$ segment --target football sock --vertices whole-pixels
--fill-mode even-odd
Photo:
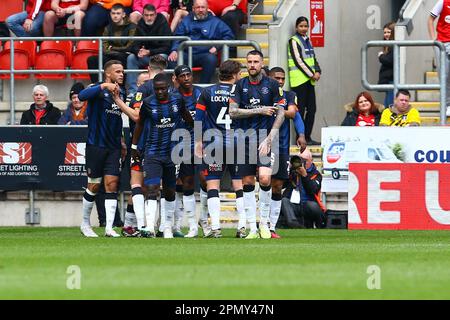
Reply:
[[[254,192],[255,186],[251,185],[244,185],[243,191],[244,191],[243,199],[244,201],[244,207],[246,215],[247,220],[250,226],[250,230],[252,233],[257,232],[256,221],[256,205],[255,190]]]
[[[189,230],[191,231],[195,231],[199,228],[197,227],[196,210],[196,202],[194,192],[194,190],[186,192],[185,191],[185,195],[183,197],[183,201],[184,207],[188,220],[189,226]]]
[[[200,202],[201,208],[200,217],[200,221],[207,221],[208,217],[208,197],[207,192],[200,188]]]
[[[92,192],[88,189],[86,189],[84,194],[83,195],[83,219],[82,226],[90,226],[90,217],[92,209],[94,205],[95,200],[95,196],[96,194]]]
[[[162,232],[163,232],[165,227],[166,213],[165,214],[166,210],[165,198],[161,198],[160,201],[160,218],[159,231]]]
[[[211,228],[212,230],[216,230],[220,229],[220,202],[219,193],[217,189],[211,189],[213,190],[208,190],[208,201],[207,199],[209,212],[211,219]]]
[[[166,199],[165,204],[165,211],[166,215],[165,222],[165,228],[170,229],[172,229],[172,222],[174,218],[175,208],[175,199],[174,201],[170,201]]]
[[[125,215],[124,227],[137,227],[137,222],[136,217],[134,212],[134,208],[132,204],[128,204],[127,207],[127,209]]]
[[[145,209],[145,201],[143,193],[141,187],[136,187],[132,189],[132,198],[134,210],[139,230],[145,226],[144,213]]]
[[[117,206],[117,193],[106,193],[105,196],[105,202],[106,222],[106,230],[112,230],[115,215]]]
[[[270,219],[270,229],[271,231],[275,231],[277,222],[278,222],[279,216],[281,211],[282,195],[280,194],[272,194],[271,206]]]
[[[156,215],[157,207],[158,206],[156,198],[155,199],[149,198],[145,203],[145,214],[147,222],[146,226],[146,230],[151,231],[149,232],[154,232],[155,226],[155,219]]]
[[[270,211],[271,195],[271,187],[270,185],[268,186],[260,186],[259,195],[259,199],[260,219],[260,224],[262,224],[267,225],[267,224],[269,220]]]
[[[181,227],[183,216],[183,209],[184,205],[183,200],[183,193],[181,192],[176,192],[175,200],[175,204],[174,223],[174,231],[181,231]]]
[[[238,229],[245,228],[246,226],[246,215],[244,207],[244,205],[243,190],[238,190],[234,193],[236,193],[236,208],[238,215],[239,219],[238,224]]]

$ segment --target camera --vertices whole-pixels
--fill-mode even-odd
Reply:
[[[306,165],[306,160],[298,156],[293,156],[290,158],[291,170],[296,170],[300,167],[305,167]]]

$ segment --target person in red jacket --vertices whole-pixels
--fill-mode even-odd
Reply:
[[[33,89],[33,97],[34,103],[32,103],[29,110],[25,111],[22,115],[20,123],[22,125],[56,125],[61,116],[61,112],[58,108],[54,107],[52,103],[48,101],[49,92],[47,87],[43,85],[36,85]]]
[[[248,0],[208,0],[208,4],[209,8],[215,15],[221,19],[228,25],[235,35],[235,38],[237,38],[241,25],[245,22],[245,20],[247,13],[247,8]]]
[[[46,11],[51,10],[51,0],[28,0],[26,8],[26,11],[21,12],[10,16],[6,19],[6,23],[10,31],[12,31],[17,37],[38,36],[42,35],[42,27],[44,19],[44,15]]]

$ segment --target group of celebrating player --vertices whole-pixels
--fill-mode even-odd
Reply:
[[[148,71],[149,80],[143,83],[127,107],[122,86],[124,75],[123,65],[118,61],[110,61],[105,64],[105,80],[82,91],[79,95],[80,100],[88,100],[89,129],[86,150],[86,161],[88,184],[83,197],[83,221],[81,227],[82,234],[87,237],[99,237],[90,226],[90,216],[96,194],[103,180],[106,192],[106,222],[105,237],[119,237],[112,227],[117,204],[117,191],[120,172],[121,150],[123,144],[121,112],[125,113],[130,119],[131,145],[131,188],[132,194],[125,218],[125,226],[122,233],[126,236],[174,238],[182,236],[190,238],[199,236],[198,225],[202,228],[204,237],[221,238],[219,193],[221,177],[228,168],[236,196],[236,207],[239,218],[236,237],[248,239],[265,238],[280,238],[275,229],[281,209],[282,190],[283,184],[288,178],[290,134],[289,119],[293,119],[298,137],[297,142],[303,152],[306,147],[303,122],[297,110],[295,93],[283,91],[285,73],[282,68],[276,67],[271,69],[268,76],[263,73],[263,54],[255,49],[247,54],[248,77],[241,78],[241,65],[228,59],[219,66],[219,83],[203,89],[194,85],[192,71],[187,65],[176,66],[172,80],[165,72],[166,60],[157,56],[150,60]],[[200,186],[200,217],[198,221],[196,216],[195,183],[197,176]],[[259,183],[259,203],[260,221],[258,230],[256,220],[257,207],[255,193],[256,176]],[[181,223],[184,213],[188,217],[189,231],[185,236],[181,232]],[[155,225],[158,207],[160,197],[160,223],[157,231]]]

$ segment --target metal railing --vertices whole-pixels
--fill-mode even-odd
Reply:
[[[278,14],[279,11],[284,3],[284,0],[279,0],[274,10],[273,15],[273,20],[274,22],[278,20],[279,19]]]
[[[261,52],[261,47],[256,41],[252,40],[213,40],[209,41],[191,40],[187,41],[183,41],[179,46],[177,50],[178,56],[178,64],[184,64],[184,56],[183,52],[186,47],[191,51],[192,47],[197,46],[223,46],[222,51],[222,61],[229,60],[229,47],[231,46],[235,47],[236,46],[251,46],[257,50]],[[191,55],[188,55],[188,65],[192,67],[192,59]]]
[[[10,123],[15,124],[15,80],[13,74],[17,73],[24,74],[73,74],[75,73],[82,74],[97,72],[99,77],[99,81],[102,81],[103,69],[103,41],[120,40],[134,40],[157,41],[163,40],[180,41],[190,40],[191,38],[187,36],[156,36],[152,37],[146,36],[137,36],[129,37],[125,36],[111,37],[96,36],[98,37],[53,37],[48,39],[40,37],[1,37],[0,41],[10,41],[11,45],[10,50],[10,69],[4,69],[0,70],[0,73],[7,73],[11,74],[10,81]],[[14,68],[14,64],[15,60],[14,55],[15,45],[13,44],[17,41],[46,41],[44,40],[55,41],[73,40],[77,41],[94,40],[98,41],[99,52],[98,54],[99,60],[97,69],[84,69],[80,70],[74,69],[52,70],[45,70],[29,69],[23,70]],[[124,73],[135,73],[142,72],[142,70],[130,70],[126,69]]]
[[[446,125],[446,78],[447,78],[445,66],[446,52],[444,45],[440,42],[436,41],[369,41],[362,49],[362,86],[368,90],[376,90],[380,91],[387,90],[394,90],[394,96],[399,89],[416,90],[440,90],[440,121],[441,125]],[[439,80],[440,84],[400,84],[400,47],[430,47],[435,46],[439,48],[440,52],[440,63]],[[393,47],[394,58],[394,75],[393,84],[375,85],[369,83],[367,67],[368,69],[367,53],[369,48],[374,47],[383,47],[386,46]]]

